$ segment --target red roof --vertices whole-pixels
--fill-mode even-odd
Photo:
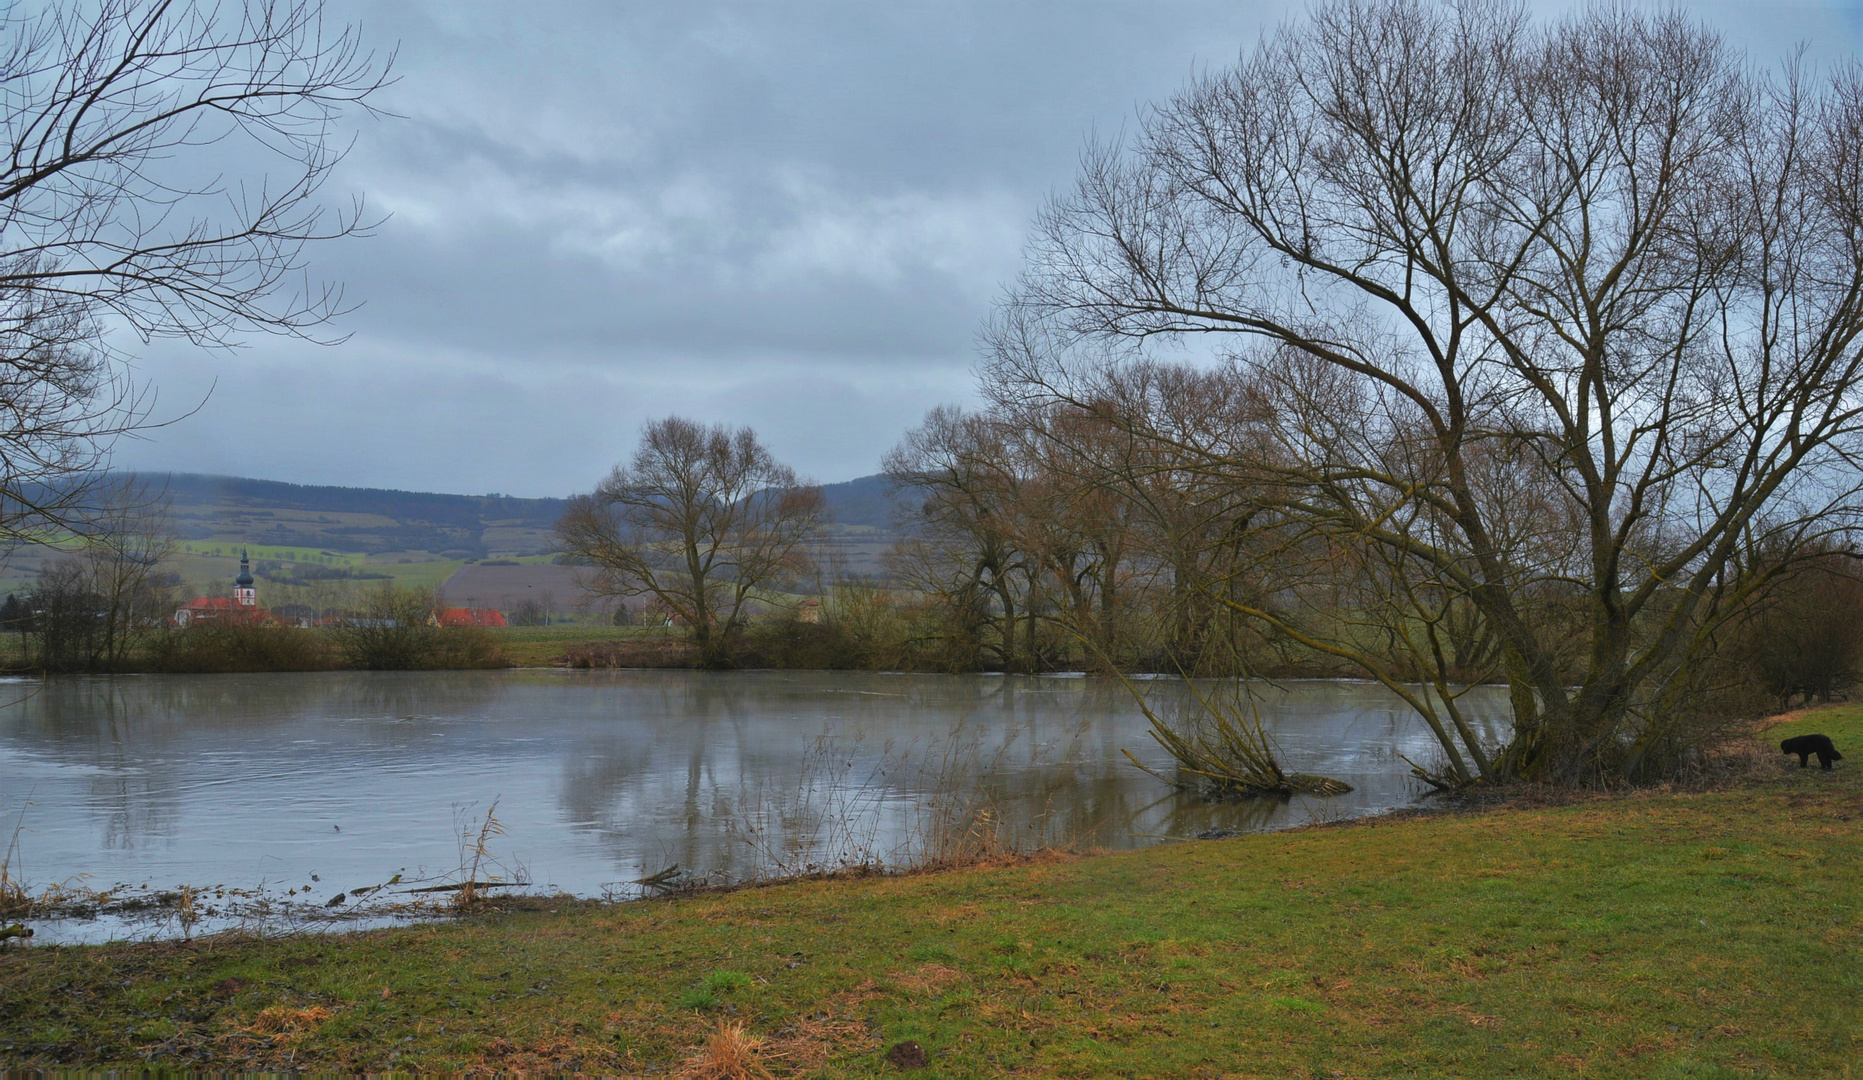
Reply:
[[[243,623],[264,623],[273,621],[269,611],[261,607],[240,604],[233,599],[222,597],[196,597],[179,606],[172,622],[179,626],[185,626],[192,622],[221,621]]]
[[[444,627],[456,626],[507,627],[507,622],[502,611],[490,609],[452,608],[440,611],[437,616],[438,624]]]

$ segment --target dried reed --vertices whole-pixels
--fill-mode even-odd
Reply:
[[[489,843],[492,837],[504,834],[506,830],[495,814],[500,799],[494,799],[487,811],[475,837],[469,832],[462,833],[461,882],[453,900],[454,909],[464,912],[473,910],[479,901],[478,891],[489,883],[479,881],[480,868],[490,859]]]
[[[26,889],[23,882],[14,877],[14,867],[26,809],[32,805],[30,801],[32,793],[28,792],[27,800],[22,804],[4,856],[0,856],[0,917],[21,917],[31,914],[35,905],[34,899]]]

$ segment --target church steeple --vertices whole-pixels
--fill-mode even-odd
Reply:
[[[239,606],[248,607],[256,606],[256,590],[250,568],[247,550],[242,546],[239,573],[235,580],[234,599]]]

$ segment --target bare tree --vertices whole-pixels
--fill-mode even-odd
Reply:
[[[145,484],[131,480],[113,480],[99,487],[76,533],[77,550],[42,562],[38,585],[30,601],[39,638],[38,666],[53,671],[113,671],[125,668],[135,648],[172,615],[174,575],[162,568],[175,546],[167,524],[167,500]]]
[[[125,666],[135,645],[149,632],[162,624],[173,614],[171,575],[162,568],[176,547],[168,522],[168,501],[162,493],[134,480],[111,481],[103,509],[84,525],[85,546],[82,558],[88,573],[89,591],[98,599],[100,624],[96,636],[96,652],[91,667],[116,671]]]
[[[1233,379],[1262,402],[1227,441],[1178,445],[1206,475],[1267,493],[1261,503],[1330,545],[1385,553],[1386,597],[1473,612],[1498,644],[1498,667],[1513,691],[1516,727],[1505,747],[1478,747],[1420,693],[1412,696],[1471,776],[1583,780],[1664,772],[1694,749],[1673,727],[1723,619],[1764,577],[1757,546],[1775,552],[1849,528],[1859,507],[1856,460],[1863,396],[1863,74],[1848,66],[1819,82],[1795,62],[1773,77],[1755,72],[1717,36],[1682,15],[1599,7],[1543,27],[1513,3],[1344,0],[1270,37],[1235,68],[1209,74],[1147,116],[1131,146],[1092,149],[1076,190],[1045,212],[1027,272],[993,328],[992,389],[1008,408],[1057,401],[1092,410],[1123,352],[1192,338],[1215,343]],[[1357,634],[1316,632],[1268,608],[1225,597],[1224,604],[1397,684],[1382,656]]]
[[[34,593],[29,601],[32,608],[38,648],[32,664],[41,670],[63,672],[93,670],[98,652],[99,630],[102,624],[101,601],[92,588],[88,570],[81,558],[61,557],[42,561]]]
[[[527,627],[545,626],[549,624],[549,614],[547,606],[535,598],[527,598],[511,609],[510,624],[514,626]]]
[[[1751,665],[1762,689],[1784,710],[1799,696],[1806,703],[1832,700],[1854,689],[1863,657],[1863,580],[1858,577],[1855,559],[1835,552],[1800,560],[1755,595],[1748,610],[1731,626],[1730,657]]]
[[[1016,460],[1006,430],[990,418],[939,406],[886,457],[883,464],[892,485],[918,496],[905,536],[887,556],[893,578],[930,599],[937,613],[928,643],[949,667],[961,669],[989,666],[1011,671],[1035,667],[1033,607],[1038,603],[1039,570],[1021,541],[1020,502],[1025,474]]]
[[[150,421],[145,399],[106,337],[121,327],[140,339],[176,338],[207,347],[228,346],[251,331],[310,337],[344,306],[339,288],[310,282],[303,254],[308,243],[366,231],[360,202],[332,213],[318,195],[344,151],[336,124],[383,85],[389,61],[365,52],[351,28],[329,29],[319,0],[247,0],[217,5],[193,0],[73,0],[7,7],[0,15],[0,134],[8,154],[0,164],[0,534],[18,535],[38,518],[69,523],[71,506],[83,503],[82,478],[102,465],[115,438]]]
[[[782,588],[809,568],[808,542],[818,534],[826,516],[820,488],[803,484],[791,468],[776,461],[749,428],[707,427],[676,416],[646,425],[632,462],[616,468],[592,493],[572,499],[556,530],[566,550],[595,567],[590,589],[604,597],[651,596],[689,630],[703,667],[728,665],[733,640],[744,624],[748,603],[769,590]]]
[[[924,636],[952,667],[998,666],[1006,670],[1038,670],[1073,656],[1094,667],[1119,666],[1129,645],[1128,586],[1133,576],[1135,518],[1132,501],[1107,480],[1123,444],[1110,425],[1070,412],[1008,417],[937,407],[883,461],[891,483],[917,500],[903,525],[908,533],[887,556],[893,577],[927,598],[939,614]]]

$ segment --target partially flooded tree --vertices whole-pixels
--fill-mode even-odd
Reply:
[[[1126,435],[1096,417],[1052,409],[1036,423],[1007,424],[1030,479],[1023,487],[1017,530],[1020,544],[1029,552],[1050,596],[1046,616],[1079,650],[1088,666],[1100,670],[1116,670],[1134,661],[1138,644],[1137,604],[1153,575],[1142,551],[1142,507],[1119,485],[1109,481],[1128,472],[1132,447]]]
[[[1119,536],[1113,577],[1126,608],[1141,602],[1147,609],[1154,664],[1189,674],[1234,674],[1255,668],[1265,643],[1233,605],[1273,607],[1266,590],[1292,584],[1284,578],[1271,584],[1264,566],[1286,564],[1276,550],[1288,542],[1282,520],[1261,500],[1262,491],[1240,478],[1217,474],[1205,466],[1211,454],[1256,459],[1262,448],[1239,441],[1257,437],[1251,425],[1257,404],[1230,379],[1182,366],[1138,363],[1108,369],[1085,408],[1045,400],[1032,408],[1019,401],[1006,408],[1003,399],[1021,394],[1023,387],[1000,387],[995,421],[1050,449],[1041,456],[1072,476],[1076,501],[1108,511],[1090,531]]]
[[[366,231],[360,204],[331,211],[319,194],[345,150],[336,125],[382,86],[388,64],[365,52],[353,30],[327,25],[318,0],[250,0],[214,5],[186,0],[73,0],[5,7],[0,16],[0,241],[0,538],[80,523],[88,501],[84,480],[105,465],[113,440],[150,421],[145,400],[107,336],[112,330],[220,348],[253,331],[311,338],[343,305],[340,289],[310,281],[303,256],[308,244]]]
[[[1002,406],[1099,408],[1126,355],[1160,342],[1213,342],[1230,378],[1261,407],[1236,414],[1232,438],[1177,444],[1184,468],[1244,490],[1316,541],[1354,552],[1364,579],[1407,628],[1463,621],[1511,688],[1517,724],[1506,746],[1483,747],[1423,694],[1458,779],[1532,777],[1571,782],[1666,772],[1697,748],[1674,724],[1703,710],[1690,694],[1725,616],[1764,581],[1766,561],[1849,528],[1859,507],[1856,457],[1863,399],[1863,75],[1852,65],[1818,78],[1796,63],[1769,77],[1686,16],[1600,7],[1544,27],[1514,4],[1351,0],[1329,4],[1148,114],[1130,146],[1092,149],[1076,189],[1045,212],[1026,274],[996,323],[990,385]],[[1222,604],[1388,680],[1388,649],[1361,634],[1225,595]],[[1172,438],[1145,415],[1109,416],[1150,438]]]
[[[599,596],[618,598],[650,596],[691,634],[702,667],[728,665],[732,642],[743,627],[750,602],[799,578],[810,566],[808,546],[825,522],[825,505],[820,488],[802,483],[792,468],[777,462],[749,428],[708,427],[683,418],[671,417],[646,425],[633,461],[615,468],[593,493],[572,499],[556,530],[566,551],[595,567],[589,588]]]

